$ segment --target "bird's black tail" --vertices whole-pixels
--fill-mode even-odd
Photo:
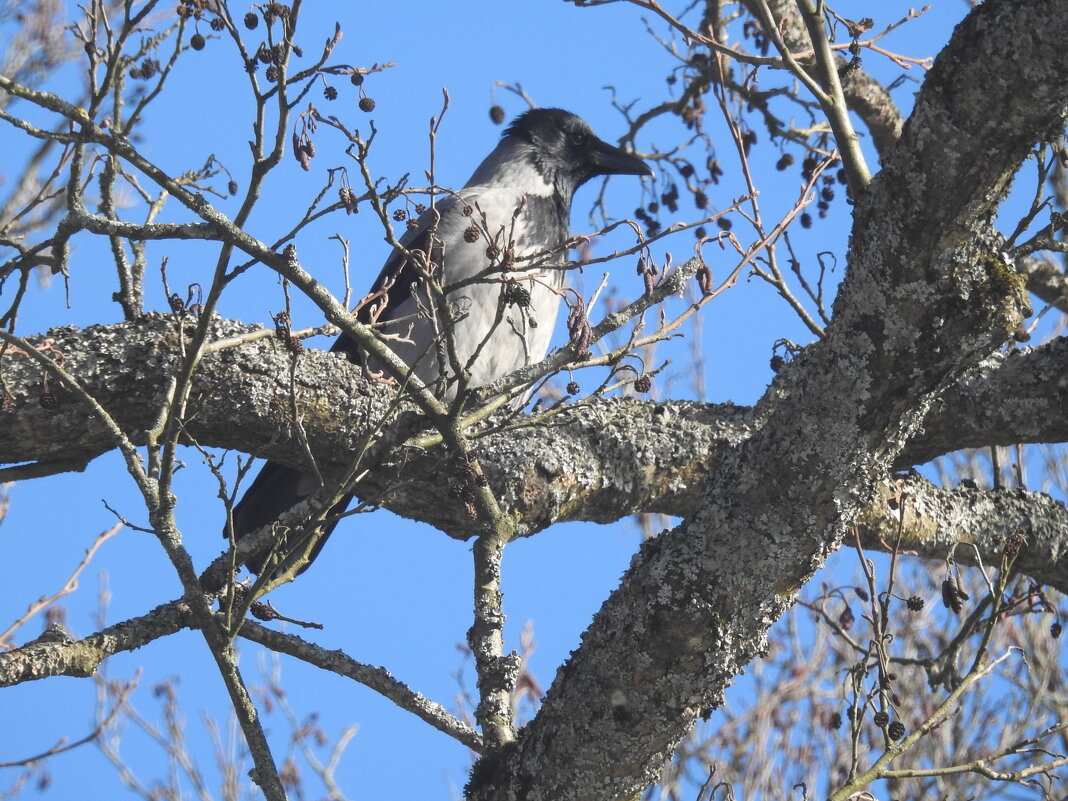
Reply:
[[[233,509],[233,530],[237,540],[276,521],[292,507],[308,498],[319,486],[314,476],[273,461],[267,461]],[[296,559],[302,551],[301,543],[279,540],[273,548],[245,560],[244,564],[258,576],[274,553],[292,553]],[[337,524],[338,518],[346,509],[354,496],[349,493],[332,508],[326,522],[319,529],[323,532],[304,566],[297,573],[302,573],[317,556],[326,540]],[[334,342],[330,351],[344,353],[351,362],[361,364],[362,353],[350,337],[343,333]],[[292,562],[283,557],[275,567],[276,572],[285,569]],[[366,309],[361,309],[357,314],[358,320],[369,323]],[[301,532],[302,537],[315,532]]]
[[[318,483],[313,476],[273,461],[267,461],[233,510],[233,529],[237,540],[278,520],[284,513],[307,498],[318,489]],[[303,553],[302,541],[315,531],[298,531],[299,540],[291,541],[282,535],[273,547],[245,560],[245,564],[253,573],[260,574],[277,553],[283,557],[273,565],[276,572],[284,570]],[[340,500],[331,510],[326,522],[319,529],[321,533],[305,564],[298,573],[303,572],[317,556],[338,521],[338,516],[344,512],[353,496],[349,494]]]

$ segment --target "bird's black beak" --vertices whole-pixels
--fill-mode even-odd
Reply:
[[[594,175],[632,174],[634,175],[653,176],[653,171],[646,163],[637,157],[621,149],[601,140],[597,140],[589,150],[589,159]]]

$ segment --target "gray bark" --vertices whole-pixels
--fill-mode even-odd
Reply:
[[[600,399],[562,411],[541,423],[505,433],[489,433],[478,441],[478,454],[506,510],[521,516],[520,535],[530,535],[558,522],[583,521],[610,523],[633,513],[661,513],[684,517],[697,511],[705,477],[716,468],[724,453],[748,440],[760,425],[753,409],[730,404]],[[205,446],[237,449],[303,467],[307,454],[291,424],[293,403],[320,470],[342,469],[353,448],[387,413],[395,390],[369,382],[357,368],[330,353],[309,349],[295,356],[271,335],[208,355],[197,375],[192,412],[184,426],[189,438]],[[1068,381],[1068,340],[1061,338],[1041,346],[994,353],[941,394],[916,434],[892,465],[900,470],[965,447],[1068,441]],[[68,372],[116,418],[132,441],[140,443],[157,416],[171,375],[179,368],[183,324],[177,318],[151,315],[136,322],[82,329],[64,328],[28,340],[39,345],[47,341]],[[11,475],[27,476],[77,468],[112,447],[112,439],[62,386],[44,381],[42,369],[24,356],[9,353],[0,363],[7,401],[0,405],[0,462],[28,462]],[[426,522],[460,539],[472,536],[469,515],[441,482],[443,449],[408,449],[390,454],[360,487],[361,498],[379,502],[401,515]],[[216,342],[264,331],[230,321],[218,321],[212,332]],[[410,429],[410,417],[397,427],[395,437]]]
[[[1028,542],[1014,563],[1019,572],[1068,593],[1068,512],[1063,505],[1042,494],[1010,490],[992,492],[971,488],[941,489],[916,476],[882,481],[869,505],[855,520],[865,548],[877,551],[897,547],[900,551],[932,559],[945,559],[955,543],[975,544],[985,566],[996,563],[1007,537],[1023,532]],[[179,599],[75,641],[68,638],[39,638],[0,655],[0,687],[57,676],[91,677],[107,657],[143,647],[156,639],[197,625],[186,604]],[[410,692],[395,693],[381,679],[381,669],[368,666],[359,670],[351,668],[352,660],[340,651],[331,653],[343,670],[316,656],[308,656],[287,640],[286,652],[360,683],[395,700],[401,707],[412,708]],[[957,547],[954,556],[958,564],[977,564],[975,552],[969,547]],[[259,629],[242,629],[242,635],[271,646],[274,641]],[[315,646],[307,644],[307,650],[318,654]],[[412,710],[420,714],[422,706]]]
[[[1068,9],[1032,1],[983,3],[957,30],[930,73],[900,140],[883,161],[883,170],[857,200],[847,274],[826,337],[781,373],[754,412],[760,428],[747,442],[726,454],[707,482],[700,506],[680,527],[651,541],[638,555],[550,689],[544,705],[513,748],[476,768],[469,791],[474,798],[578,799],[627,797],[655,779],[657,770],[703,707],[719,703],[724,688],[761,649],[766,632],[868,501],[879,477],[891,466],[943,390],[1001,345],[1019,322],[1026,306],[1021,281],[997,255],[991,219],[1006,185],[1034,141],[1064,126],[1068,62],[1061,44],[1068,33]]]

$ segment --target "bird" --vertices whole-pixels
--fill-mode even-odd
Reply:
[[[483,386],[546,355],[561,298],[564,270],[546,266],[562,261],[570,234],[571,205],[577,189],[595,177],[622,174],[650,176],[654,173],[641,158],[598,138],[582,117],[558,108],[533,108],[518,116],[504,131],[494,150],[480,163],[461,190],[443,196],[411,223],[354,313],[359,322],[375,327],[388,346],[423,384],[445,398],[454,398],[462,382],[467,389]],[[268,460],[232,511],[232,531],[237,540],[261,529],[320,488],[314,475]],[[269,567],[275,576],[291,564],[299,545],[280,541],[272,550],[246,558],[245,565],[257,575]],[[330,348],[375,374],[382,369],[344,332]],[[335,504],[300,573],[312,563],[352,498],[352,493]],[[446,302],[432,288],[443,286]]]

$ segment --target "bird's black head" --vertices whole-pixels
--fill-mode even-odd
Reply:
[[[575,114],[559,109],[531,109],[516,118],[505,132],[504,138],[513,138],[528,145],[529,158],[542,176],[570,199],[570,195],[585,182],[599,175],[625,174],[652,175],[652,170],[640,159],[598,138],[587,123]]]

